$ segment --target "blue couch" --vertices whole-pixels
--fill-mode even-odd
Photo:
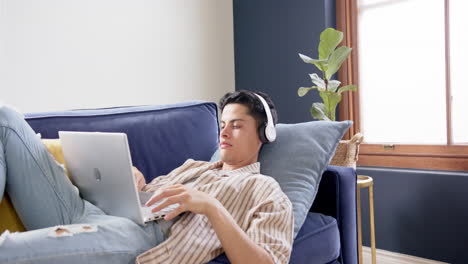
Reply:
[[[189,158],[208,161],[218,146],[218,113],[216,104],[208,102],[190,102],[171,105],[157,106],[140,106],[79,110],[26,114],[26,120],[37,133],[41,133],[42,138],[58,138],[58,130],[80,131],[123,132],[127,133],[134,166],[138,167],[149,181],[155,177],[166,174]],[[328,166],[322,177],[316,198],[304,224],[295,239],[290,263],[298,264],[303,263],[340,263],[353,264],[357,263],[356,216],[356,171],[351,168]],[[223,254],[209,263],[229,263],[228,258]]]

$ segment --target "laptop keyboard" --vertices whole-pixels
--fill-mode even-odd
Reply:
[[[145,206],[145,203],[150,199],[153,194],[154,193],[148,192],[138,192],[139,196],[139,199],[142,206]]]

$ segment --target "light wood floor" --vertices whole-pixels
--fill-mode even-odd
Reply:
[[[413,256],[392,252],[380,249],[376,249],[377,257],[377,264],[443,264],[446,262],[441,262]],[[372,264],[371,257],[371,251],[370,247],[363,247],[363,264]]]

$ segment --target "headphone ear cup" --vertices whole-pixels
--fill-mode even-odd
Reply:
[[[269,143],[269,141],[266,136],[266,124],[262,124],[259,128],[258,132],[259,136],[260,139],[262,143]]]
[[[253,94],[258,97],[263,106],[264,111],[267,119],[259,128],[258,134],[261,141],[261,142],[265,143],[269,143],[275,141],[276,137],[276,131],[274,125],[274,119],[273,121],[271,110],[268,104],[263,97],[255,93]]]

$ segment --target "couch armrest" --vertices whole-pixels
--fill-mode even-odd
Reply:
[[[328,166],[322,177],[316,197],[310,211],[332,216],[336,218],[340,233],[341,247],[341,251],[340,262],[346,264],[354,264],[358,262],[357,251],[357,226],[356,203],[356,181],[357,177],[356,172],[353,168],[334,166]]]

